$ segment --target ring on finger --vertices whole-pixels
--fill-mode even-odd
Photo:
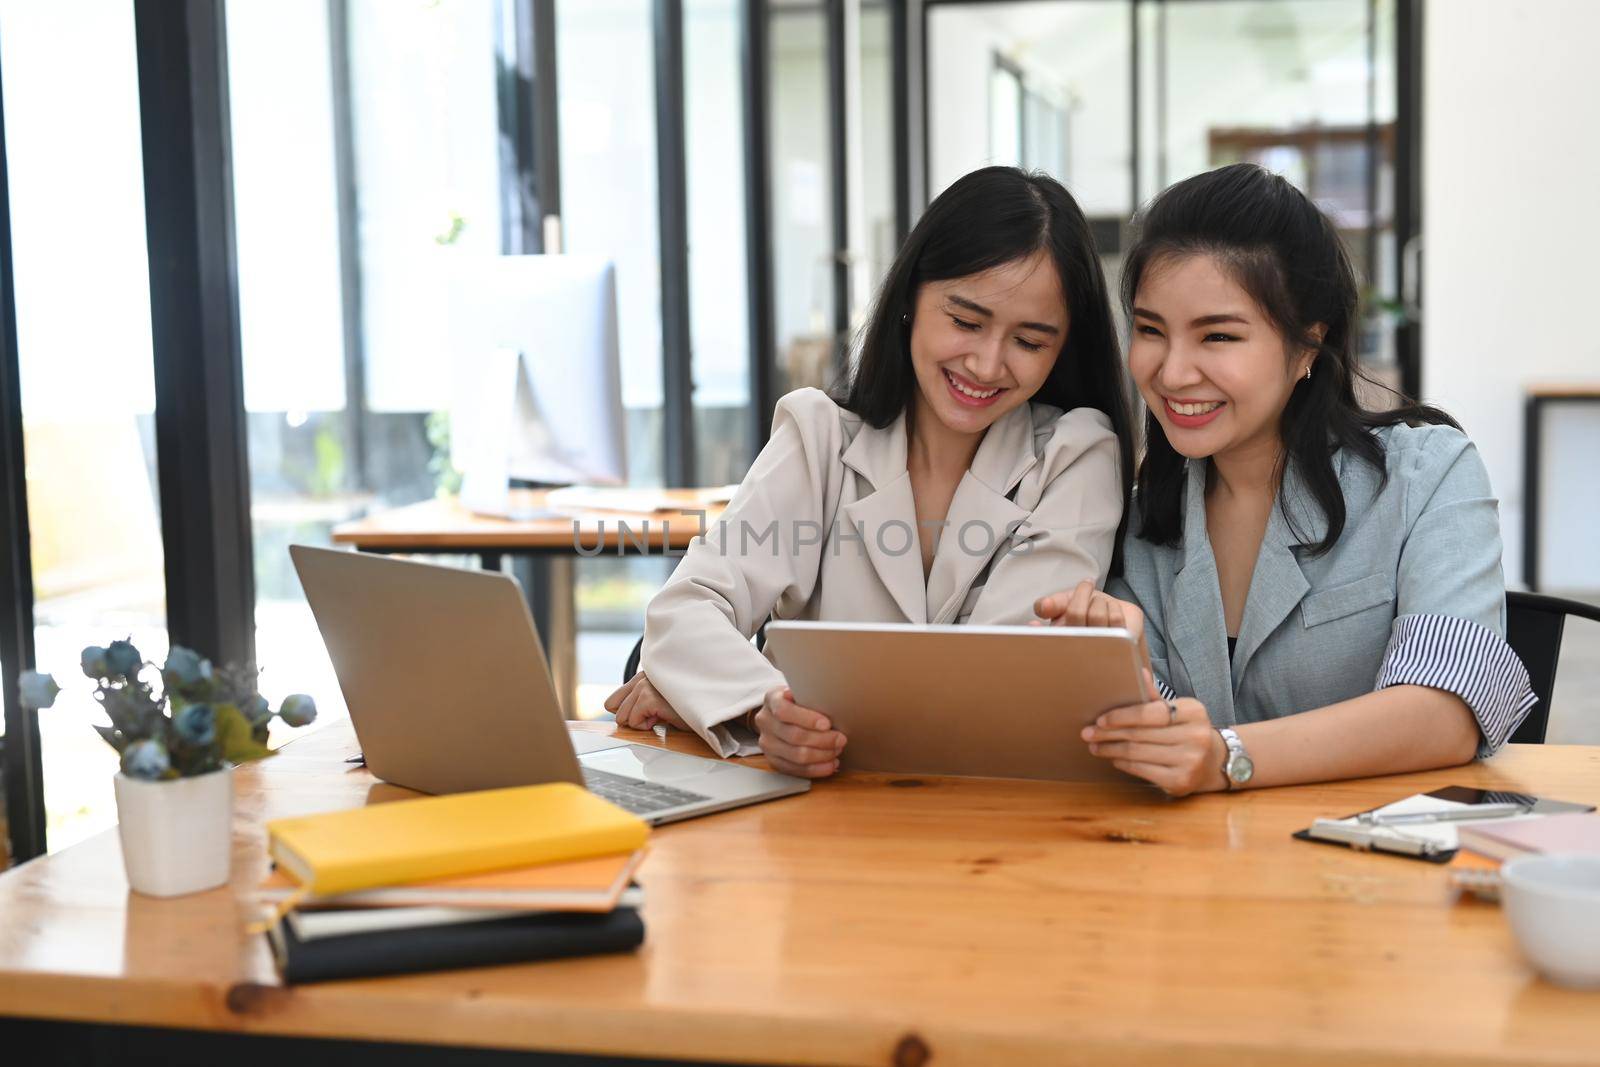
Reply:
[[[1175,702],[1170,700],[1165,702],[1169,713],[1169,725],[1176,725],[1178,721],[1178,708]]]

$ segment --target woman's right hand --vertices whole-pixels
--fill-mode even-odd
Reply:
[[[1145,616],[1137,605],[1121,600],[1097,589],[1091,580],[1083,580],[1072,590],[1039,598],[1034,605],[1035,614],[1052,626],[1125,628],[1136,639],[1144,668],[1151,670],[1151,662],[1145,635]]]
[[[795,704],[792,692],[786,687],[776,687],[766,693],[762,706],[755,714],[753,724],[759,735],[761,749],[775,771],[799,777],[818,778],[830,775],[839,768],[839,756],[846,742],[845,736],[832,728],[830,721],[821,712]]]

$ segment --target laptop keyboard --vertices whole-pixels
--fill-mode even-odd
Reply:
[[[644,815],[691,803],[709,800],[707,796],[660,784],[592,768],[583,767],[586,787],[593,793],[636,815]]]

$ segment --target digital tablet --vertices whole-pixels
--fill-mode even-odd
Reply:
[[[1144,701],[1139,646],[1127,630],[1114,628],[1004,627],[775,621],[767,625],[767,642],[798,703],[824,713],[847,738],[840,770],[1079,781],[1131,781],[1107,761],[1089,753],[1080,731],[1108,709]]]

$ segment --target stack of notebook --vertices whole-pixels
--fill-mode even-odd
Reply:
[[[285,981],[292,983],[516,962],[630,950],[643,942],[639,889],[632,883],[649,829],[641,820],[574,785],[558,783],[404,801],[269,823],[269,848],[276,867],[259,894],[275,915],[267,932]]]

